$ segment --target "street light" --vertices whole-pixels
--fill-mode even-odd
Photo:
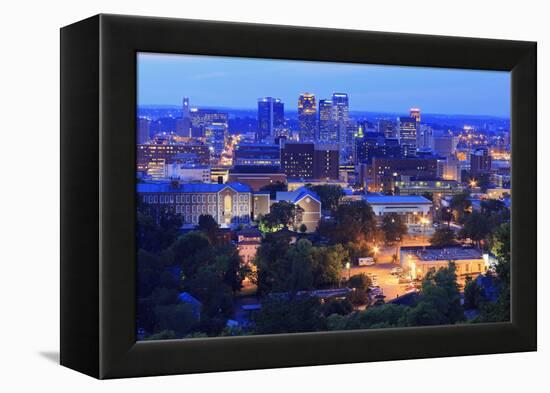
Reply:
[[[345,266],[348,271],[348,282],[350,279],[350,270],[351,266],[350,262],[346,262],[346,265]]]

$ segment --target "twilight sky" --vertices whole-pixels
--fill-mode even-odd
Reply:
[[[510,101],[510,73],[506,72],[354,64],[205,56],[138,53],[138,105],[180,105],[183,96],[189,97],[191,106],[213,106],[256,109],[258,98],[268,96],[281,98],[285,104],[285,110],[296,110],[298,97],[301,92],[313,92],[318,99],[330,98],[333,92],[349,93],[350,111],[365,111],[406,113],[410,107],[420,107],[423,113],[449,114],[486,115],[509,117]]]

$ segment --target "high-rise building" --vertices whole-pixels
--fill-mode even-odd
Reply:
[[[479,147],[470,152],[470,173],[472,177],[476,177],[482,174],[490,173],[492,164],[492,160],[487,147]]]
[[[432,148],[433,129],[430,127],[424,124],[418,124],[417,122],[417,147],[418,149],[425,148]]]
[[[206,109],[190,108],[190,117],[193,137],[203,138],[206,136],[205,132],[207,127],[215,123],[220,124],[224,124],[228,129],[228,113],[210,109]]]
[[[394,121],[386,119],[382,119],[378,120],[378,132],[383,133],[385,137],[386,138],[397,138],[395,123]]]
[[[402,149],[403,155],[406,157],[412,157],[416,156],[417,130],[417,123],[415,118],[409,117],[400,117],[396,120],[398,121],[399,138]]]
[[[300,142],[307,142],[314,141],[316,132],[316,99],[314,94],[310,93],[304,93],[299,96],[298,103],[298,114]]]
[[[347,135],[349,119],[349,99],[347,93],[333,93],[332,100],[333,105],[332,114],[333,123],[334,127],[333,134],[331,141],[335,141],[341,144],[341,147],[346,144]]]
[[[335,140],[332,140],[334,125],[332,115],[332,110],[333,104],[331,100],[321,99],[319,102],[319,134],[318,138],[320,141],[327,142],[327,141],[336,142]]]
[[[434,153],[438,154],[444,157],[449,157],[447,156],[455,155],[456,149],[458,142],[458,138],[451,135],[433,135],[432,140],[431,146]]]
[[[205,125],[204,128],[204,135],[206,143],[210,147],[212,152],[218,157],[223,151],[225,147],[227,141],[228,133],[228,126],[226,122],[212,122]]]
[[[396,181],[405,179],[416,180],[437,180],[437,159],[433,158],[428,159],[412,158],[382,158],[374,157],[372,161],[372,169],[370,172],[371,182],[369,187],[371,191],[376,191],[393,192]]]
[[[191,137],[191,124],[190,113],[189,98],[185,96],[182,100],[182,117],[176,120],[176,134],[183,137]]]
[[[337,145],[331,144],[297,143],[285,142],[281,149],[281,170],[290,179],[338,179],[339,171],[339,153]]]
[[[421,113],[420,108],[410,108],[410,117],[415,119],[417,123],[420,123],[421,119]]]
[[[141,117],[139,117],[137,123],[137,144],[142,144],[146,143],[149,139],[150,135],[149,136],[150,128],[150,123],[149,119]]]
[[[257,141],[265,141],[273,138],[277,135],[276,130],[284,128],[284,104],[280,99],[271,97],[267,97],[258,99],[258,122]]]

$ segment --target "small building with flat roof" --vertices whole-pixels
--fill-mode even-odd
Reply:
[[[407,226],[409,233],[419,233],[423,231],[428,232],[432,230],[432,225],[431,215],[433,203],[428,199],[422,196],[414,195],[392,195],[390,196],[378,194],[367,194],[362,197],[371,207],[378,221],[381,222],[385,215],[394,213],[399,215]]]
[[[453,246],[448,247],[422,246],[409,246],[400,248],[400,262],[402,267],[410,272],[411,279],[420,279],[431,269],[436,269],[447,267],[449,262],[453,261],[456,265],[456,272],[457,276],[476,276],[486,271],[488,267],[486,260],[479,249],[473,247]]]

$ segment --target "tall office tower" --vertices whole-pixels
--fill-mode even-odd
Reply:
[[[417,123],[415,118],[407,117],[399,117],[397,120],[398,124],[399,136],[400,144],[402,148],[403,156],[408,157],[416,157],[416,147]]]
[[[417,123],[420,123],[421,119],[421,113],[420,108],[410,108],[410,117],[415,119]]]
[[[424,124],[418,124],[417,122],[417,148],[431,148],[433,144],[432,142],[433,136],[433,129],[430,127]]]
[[[206,143],[211,149],[215,156],[219,156],[223,151],[225,147],[227,141],[228,133],[228,126],[227,122],[211,122],[204,126],[204,135]]]
[[[297,143],[289,142],[285,142],[281,149],[281,171],[290,179],[338,179],[339,171],[339,155],[338,146],[333,144]]]
[[[316,132],[316,99],[314,94],[308,93],[304,93],[299,96],[298,105],[298,114],[300,142],[305,142],[314,141]]]
[[[485,174],[491,172],[492,163],[492,159],[490,155],[487,147],[478,147],[473,150],[470,155],[470,173],[473,178],[481,174]]]
[[[269,139],[273,139],[277,134],[276,130],[284,128],[284,104],[280,99],[271,97],[267,97],[258,99],[258,122],[257,141],[265,141]]]
[[[146,118],[144,118],[140,117],[139,119],[138,117],[137,128],[137,144],[144,144],[149,140],[150,134],[149,136],[150,128],[150,121]]]
[[[185,96],[182,100],[182,117],[176,120],[176,134],[183,137],[191,137],[191,122],[190,115],[189,98]]]
[[[335,142],[332,138],[334,127],[332,116],[332,110],[333,104],[331,100],[321,99],[319,102],[319,134],[318,139],[324,142],[328,141]]]
[[[190,110],[190,118],[192,131],[191,136],[201,138],[205,137],[206,127],[214,123],[220,123],[224,124],[227,129],[228,123],[228,113],[215,110],[192,108]]]
[[[387,138],[396,138],[397,136],[395,124],[395,122],[391,120],[385,119],[380,119],[378,122],[378,132],[383,133],[386,139]]]
[[[432,140],[431,147],[434,152],[435,153],[444,157],[455,156],[456,149],[458,142],[458,138],[451,135],[433,135]]]
[[[333,93],[332,100],[333,103],[332,116],[334,126],[333,137],[335,137],[330,139],[337,142],[343,147],[345,145],[347,136],[347,131],[349,119],[349,101],[347,93]]]

